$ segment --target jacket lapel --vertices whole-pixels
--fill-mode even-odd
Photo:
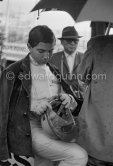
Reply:
[[[63,55],[63,64],[67,71],[68,70],[69,72],[69,68],[66,57],[65,56],[64,51],[62,57]]]
[[[51,71],[56,77],[61,85],[64,91],[65,92],[69,94],[70,94],[76,98],[76,97],[74,94],[74,93],[71,89],[69,85],[66,83],[58,69],[57,69],[50,64],[48,62],[47,66],[48,65]],[[78,99],[74,99],[76,100]]]
[[[30,63],[29,54],[22,62],[21,68],[22,70],[22,74],[21,72],[23,79],[22,80],[22,84],[28,95],[30,96],[31,84],[31,76]]]
[[[73,71],[77,69],[79,62],[79,55],[77,51],[76,53],[74,62]]]

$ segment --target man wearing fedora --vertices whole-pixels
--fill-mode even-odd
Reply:
[[[78,81],[77,72],[77,68],[80,63],[83,56],[83,53],[77,51],[77,47],[79,42],[79,38],[83,37],[81,35],[80,37],[74,26],[68,26],[64,28],[62,32],[62,36],[63,37],[59,38],[64,49],[63,51],[55,53],[52,58],[51,61],[51,63],[55,65],[60,71],[62,73],[63,77],[68,84],[71,88],[73,91],[75,95],[79,100],[80,103],[76,111],[76,113],[77,115],[79,111],[82,104],[83,98],[83,86]]]

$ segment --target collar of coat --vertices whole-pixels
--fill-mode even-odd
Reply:
[[[22,60],[21,61],[22,63],[20,65],[20,70],[18,74],[18,77],[22,82],[24,88],[24,90],[25,88],[28,93],[29,95],[30,93],[31,85],[32,81],[31,76],[30,61],[30,59],[29,54]],[[53,74],[55,75],[59,82],[60,84],[63,80],[62,77],[58,69],[54,66],[49,63],[47,63],[47,67],[48,65],[50,69]]]
[[[31,73],[30,64],[30,60],[29,53],[22,61],[20,68],[22,73],[25,74],[22,76],[26,76],[26,74],[29,74],[30,76],[30,80],[31,78]],[[57,68],[53,65],[52,65],[49,63],[47,63],[47,67],[48,65],[51,71],[57,78],[58,79],[59,79],[60,73]]]
[[[20,69],[19,73],[20,71],[23,73],[20,73],[20,75],[22,74],[23,78],[22,81],[23,87],[25,88],[29,95],[30,95],[31,84],[32,82],[30,81],[32,81],[31,77],[30,62],[29,53],[22,61],[20,68]],[[63,88],[63,89],[65,92],[70,94],[74,96],[74,94],[67,83],[65,82],[61,74],[57,68],[49,63],[46,64],[49,66],[49,67],[51,71],[56,77]]]

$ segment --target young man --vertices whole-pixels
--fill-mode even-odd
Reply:
[[[51,63],[55,65],[60,71],[62,73],[63,77],[68,84],[71,88],[73,91],[75,95],[79,100],[80,104],[78,105],[81,107],[83,99],[83,93],[84,89],[80,83],[78,82],[77,69],[77,68],[80,63],[83,56],[83,53],[79,52],[77,49],[79,41],[79,38],[81,38],[78,33],[74,27],[75,26],[67,26],[69,27],[65,27],[62,32],[62,36],[63,37],[59,38],[64,49],[63,51],[55,53],[51,59]],[[79,107],[78,111],[78,113],[80,109]]]
[[[39,156],[43,157],[52,161],[60,161],[59,165],[64,166],[72,166],[73,164],[77,166],[85,166],[87,161],[87,154],[79,145],[72,143],[67,143],[57,140],[55,140],[46,134],[43,130],[40,122],[42,114],[49,108],[51,109],[51,104],[47,101],[52,97],[60,94],[60,99],[62,100],[62,104],[68,108],[72,100],[73,102],[72,92],[62,78],[60,83],[57,77],[58,73],[57,70],[48,63],[50,58],[51,58],[55,43],[55,37],[52,31],[46,26],[36,26],[30,31],[28,40],[27,44],[30,52],[25,58],[20,61],[15,63],[10,66],[4,71],[0,80],[0,143],[0,160],[8,159],[10,151],[11,152],[17,155],[26,156]],[[65,93],[60,93],[61,85]],[[34,164],[38,165],[37,162]]]

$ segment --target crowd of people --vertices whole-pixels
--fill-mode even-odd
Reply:
[[[55,35],[50,28],[44,25],[38,25],[30,30],[27,44],[29,51],[25,58],[10,65],[2,71],[0,82],[0,161],[5,162],[9,158],[11,153],[20,156],[34,157],[34,166],[48,166],[53,165],[64,166],[113,166],[113,128],[112,130],[113,122],[113,112],[112,99],[113,95],[112,84],[112,73],[113,69],[112,65],[113,59],[112,55],[113,51],[113,36],[98,36],[91,39],[88,43],[87,50],[84,54],[78,51],[77,46],[81,37],[73,26],[65,27],[62,32],[62,35],[59,39],[64,49],[63,51],[53,54],[53,52],[56,41]],[[72,140],[68,141],[58,138],[58,136],[49,134],[45,131],[42,125],[42,116],[46,114],[47,110],[53,110],[50,100],[56,96],[59,97],[64,110],[68,109],[73,119],[77,121],[79,128],[77,131],[77,135],[74,135]],[[54,114],[50,115],[53,117]]]

